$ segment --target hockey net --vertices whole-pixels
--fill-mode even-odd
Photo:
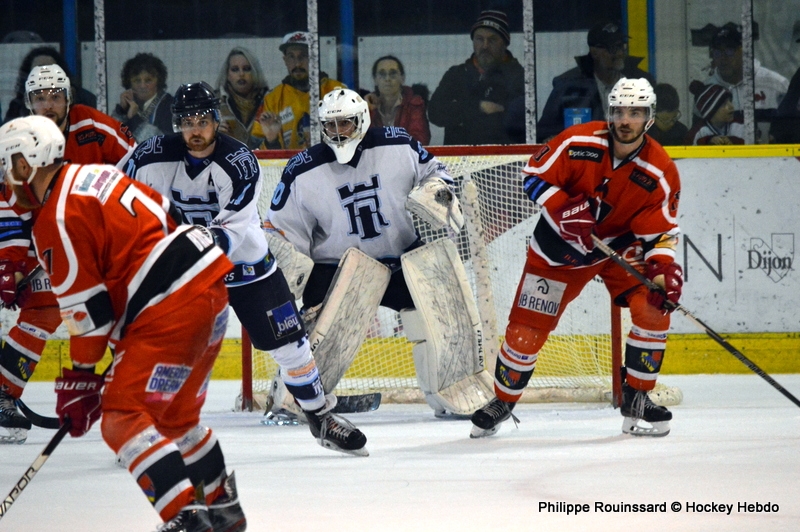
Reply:
[[[482,321],[487,369],[493,374],[494,364],[525,259],[528,243],[538,216],[538,208],[522,194],[520,173],[532,152],[532,146],[484,146],[480,147],[433,147],[429,148],[447,167],[455,181],[467,224],[459,236],[447,230],[434,231],[421,221],[417,225],[423,240],[430,242],[443,236],[454,239],[467,271]],[[601,280],[595,278],[568,308],[539,355],[536,371],[523,395],[524,402],[610,402],[619,397],[618,367],[623,345],[621,330],[626,319],[618,307],[613,306]],[[337,396],[381,392],[383,402],[425,403],[417,384],[411,345],[404,337],[403,324],[397,312],[381,307],[373,320],[366,338],[351,366],[335,390]],[[254,406],[262,407],[278,367],[268,353],[249,348],[245,337],[243,359],[243,396],[246,403],[252,397]],[[267,152],[258,153],[265,180],[259,200],[259,212],[263,219],[290,152]],[[678,404],[682,398],[681,390],[659,384],[652,399],[662,405]]]

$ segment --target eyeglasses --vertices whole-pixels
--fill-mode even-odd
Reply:
[[[608,45],[595,45],[596,48],[600,48],[606,50],[611,54],[615,54],[621,51],[627,51],[628,47],[627,43],[623,42],[623,43],[612,44]]]
[[[376,74],[376,78],[387,79],[398,79],[402,75],[400,71],[394,69],[389,71],[379,70]]]
[[[739,49],[737,48],[725,48],[723,49],[714,49],[710,52],[713,58],[718,59],[723,57],[733,57]]]

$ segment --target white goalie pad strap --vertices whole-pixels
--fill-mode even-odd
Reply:
[[[464,267],[451,240],[441,239],[404,254],[401,258],[405,279],[416,307],[415,311],[405,311],[400,314],[408,341],[416,343],[413,348],[414,361],[420,387],[426,397],[426,401],[436,410],[444,410],[456,414],[470,414],[493,398],[492,378],[485,370],[481,322]]]
[[[458,234],[464,225],[464,219],[459,201],[457,197],[450,186],[442,180],[437,178],[430,178],[412,189],[407,198],[405,207],[410,212],[437,230],[449,226]]]
[[[355,248],[349,248],[342,257],[332,283],[324,300],[314,328],[309,334],[309,341],[325,392],[331,393],[351,364],[366,335],[388,285],[391,275],[389,268]]]
[[[269,249],[274,256],[286,279],[287,283],[295,298],[300,299],[314,264],[311,258],[298,251],[293,244],[288,241],[285,237],[276,231],[265,231]]]

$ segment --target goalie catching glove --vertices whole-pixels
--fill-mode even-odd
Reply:
[[[594,248],[594,244],[592,236],[596,221],[591,209],[588,199],[582,196],[576,196],[568,199],[566,203],[553,211],[553,218],[558,227],[561,237],[566,241],[577,245],[587,254],[591,252]]]
[[[678,304],[682,291],[682,286],[683,282],[681,266],[675,262],[665,263],[651,261],[647,263],[646,277],[662,288],[662,290],[652,290],[648,293],[647,300],[649,304],[665,313],[673,311]]]
[[[0,299],[5,307],[14,310],[19,306],[22,307],[30,295],[30,290],[29,286],[25,286],[18,292],[18,284],[24,277],[24,263],[7,260],[2,260],[0,263]]]
[[[453,190],[452,186],[447,184],[444,180],[437,178],[432,178],[424,181],[419,185],[413,188],[409,194],[405,206],[407,210],[437,230],[449,226],[458,234],[464,225],[464,219],[459,201]]]
[[[80,437],[87,433],[91,427],[101,416],[101,392],[105,376],[95,374],[93,366],[91,369],[63,369],[63,377],[55,378],[55,389],[57,396],[56,412],[62,425],[68,417],[72,423],[69,432],[72,437]]]

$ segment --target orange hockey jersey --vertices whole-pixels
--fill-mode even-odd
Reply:
[[[614,161],[612,137],[605,122],[595,121],[570,127],[542,147],[530,159],[523,171],[523,189],[529,198],[544,208],[530,243],[531,250],[552,266],[569,265],[579,267],[606,258],[598,249],[585,256],[574,246],[563,239],[550,212],[575,196],[588,198],[596,220],[595,234],[618,251],[638,240],[643,244],[644,260],[674,261],[679,228],[677,218],[680,193],[680,181],[676,166],[664,149],[647,135],[642,146],[622,161]]]
[[[114,118],[86,105],[77,104],[70,107],[68,115],[69,128],[66,133],[65,158],[70,162],[80,164],[111,164],[122,168],[136,146],[136,141],[126,127]]]
[[[49,195],[33,226],[33,238],[39,261],[48,274],[61,309],[61,315],[71,335],[71,355],[76,362],[96,364],[103,356],[108,342],[114,343],[124,335],[125,329],[143,310],[155,305],[170,304],[169,296],[180,289],[186,294],[202,293],[233,268],[206,230],[190,225],[177,226],[168,214],[168,200],[142,183],[133,181],[115,167],[104,165],[68,165],[63,167],[54,179]]]

